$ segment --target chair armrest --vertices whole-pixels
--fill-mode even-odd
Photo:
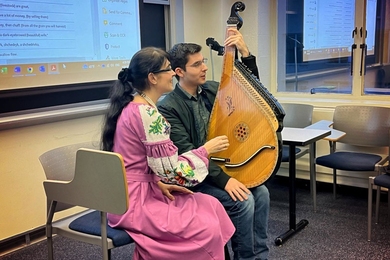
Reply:
[[[317,122],[310,125],[304,128],[315,129],[328,129],[333,125],[333,121],[325,120],[321,120]]]
[[[380,168],[385,170],[386,171],[389,166],[389,156],[387,156],[384,158],[375,165],[375,169],[380,169]]]
[[[346,133],[332,128],[331,127],[333,124],[333,122],[328,120],[321,120],[304,128],[312,129],[316,129],[331,130],[331,134],[330,135],[325,137],[324,140],[333,141],[331,142],[336,142],[346,135]]]
[[[69,187],[70,181],[49,180],[45,180],[44,179],[43,184],[47,199],[51,201],[56,201],[74,206],[81,206],[74,202],[74,197],[72,193],[70,193]]]

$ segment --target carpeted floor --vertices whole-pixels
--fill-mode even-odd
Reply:
[[[340,186],[338,190],[338,198],[334,200],[332,194],[332,188],[330,184],[319,183],[317,187],[317,212],[313,212],[312,204],[308,181],[297,180],[297,202],[296,206],[297,222],[302,219],[308,219],[309,225],[280,246],[275,246],[274,239],[289,229],[288,178],[276,176],[266,184],[271,192],[271,206],[269,226],[269,242],[270,252],[269,259],[284,259],[288,260],[305,259],[390,259],[390,217],[387,208],[387,197],[384,193],[381,198],[380,221],[379,225],[373,225],[372,242],[367,242],[367,189]],[[77,242],[57,236],[54,240],[55,260],[71,260],[75,259],[92,260],[101,259],[101,252],[99,247]],[[46,241],[43,241],[4,256],[0,260],[42,260],[47,259]],[[112,250],[112,260],[130,259],[134,245],[130,245]]]

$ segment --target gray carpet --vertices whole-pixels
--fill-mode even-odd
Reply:
[[[269,259],[363,259],[390,259],[390,233],[389,212],[387,208],[387,194],[381,195],[380,224],[373,225],[372,242],[367,242],[367,189],[340,186],[338,192],[338,198],[333,200],[331,184],[319,183],[317,187],[317,212],[314,214],[310,194],[308,181],[297,181],[297,222],[302,219],[308,219],[309,225],[285,242],[281,247],[274,244],[274,239],[288,230],[289,217],[288,190],[288,183],[287,178],[276,176],[266,184],[271,192],[271,208],[269,226],[269,240],[270,254]],[[101,252],[99,247],[77,242],[57,236],[54,240],[55,259],[84,260],[90,260],[101,259]],[[38,243],[1,257],[2,260],[42,260],[47,259],[46,241]],[[112,250],[112,260],[131,259],[134,244]]]

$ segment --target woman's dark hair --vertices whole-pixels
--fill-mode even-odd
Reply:
[[[102,149],[105,151],[112,151],[114,143],[114,137],[118,119],[124,107],[125,107],[133,100],[134,96],[133,96],[136,91],[141,92],[149,87],[148,78],[149,73],[160,69],[168,58],[168,54],[164,50],[153,47],[146,47],[135,53],[130,62],[129,67],[121,70],[118,75],[118,80],[111,86],[109,95],[110,103],[106,113],[103,127],[101,140],[102,144]]]
[[[193,43],[180,43],[176,44],[168,51],[172,69],[175,71],[175,69],[179,67],[185,71],[186,71],[186,65],[188,61],[188,56],[192,54],[198,53],[200,52],[202,48],[200,45]],[[176,79],[179,80],[179,76],[175,75]]]

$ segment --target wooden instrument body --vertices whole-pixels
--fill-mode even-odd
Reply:
[[[282,147],[281,134],[282,124],[281,120],[284,116],[284,112],[280,105],[265,88],[255,76],[239,61],[235,59],[235,52],[234,48],[226,47],[224,56],[223,73],[210,118],[208,134],[208,141],[216,136],[227,135],[230,143],[229,149],[212,155],[211,159],[220,158],[221,162],[216,161],[219,165],[227,174],[243,183],[247,187],[254,187],[263,184],[270,176],[276,172],[280,165]],[[279,117],[275,116],[275,109],[280,111]]]

